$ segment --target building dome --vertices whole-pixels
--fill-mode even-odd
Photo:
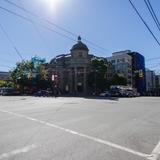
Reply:
[[[74,45],[73,46],[71,49],[71,51],[80,50],[82,50],[89,51],[88,47],[83,43],[81,41],[81,37],[79,35],[77,43]]]

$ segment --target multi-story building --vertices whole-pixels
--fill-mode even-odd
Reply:
[[[129,51],[128,54],[129,55],[132,57],[132,74],[133,72],[132,79],[132,85],[134,89],[135,87],[140,94],[144,94],[146,91],[146,83],[145,68],[145,60],[144,56],[137,52],[133,52]]]
[[[81,37],[78,37],[78,40],[76,44],[71,48],[70,53],[66,54],[62,54],[57,56],[51,60],[49,64],[49,68],[53,83],[53,87],[58,87],[61,92],[63,93],[67,93],[80,95],[84,95],[90,93],[90,90],[88,82],[88,77],[92,70],[91,63],[91,59],[95,56],[90,54],[89,55],[89,50],[87,46],[81,41]],[[117,74],[122,77],[126,78],[127,82],[127,85],[131,87],[136,88],[138,92],[142,94],[146,91],[145,68],[144,57],[140,54],[136,52],[131,52],[130,50],[126,50],[126,51],[117,52],[113,53],[111,57],[103,58],[104,57],[101,58],[105,60],[105,62],[108,66],[107,71],[107,75],[106,75],[108,80],[112,80],[112,79],[116,73]]]
[[[129,50],[125,50],[127,51],[122,51],[113,53],[112,56],[107,58],[107,60],[113,64],[115,68],[115,72],[120,75],[126,78],[127,80],[127,84],[133,87],[134,88],[136,88],[138,92],[142,94],[145,93],[146,89],[145,69],[145,61],[144,56],[136,52],[133,52]]]
[[[89,50],[87,46],[81,41],[81,37],[79,35],[77,43],[71,48],[70,53],[66,54],[61,54],[52,59],[48,65],[49,70],[51,79],[52,79],[52,86],[56,91],[56,88],[62,92],[63,93],[65,93],[77,95],[86,95],[95,92],[96,88],[92,88],[90,83],[89,85],[89,75],[91,75],[91,73],[95,72],[95,84],[96,82],[96,71],[93,71],[92,64],[92,58],[95,58],[96,56],[92,55],[94,54],[89,54]],[[107,62],[106,58],[102,57],[98,57],[96,58],[103,60],[107,67],[106,75],[104,76],[106,80],[111,80],[113,77],[114,70],[113,65],[109,62]]]
[[[107,57],[107,61],[111,63],[114,67],[115,73],[118,74],[118,75],[123,77],[126,78],[127,82],[128,85],[131,86],[132,86],[132,57],[126,53],[128,53],[128,51],[120,51],[122,52],[118,52],[112,53],[112,56],[111,57]]]
[[[160,75],[156,75],[156,89],[160,89]]]
[[[151,92],[155,91],[156,85],[156,76],[154,71],[147,69],[146,70],[146,90],[147,92]]]

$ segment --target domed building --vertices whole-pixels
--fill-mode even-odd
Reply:
[[[79,35],[77,43],[74,45],[73,46],[71,50],[72,53],[72,51],[81,50],[89,52],[89,50],[87,46],[83,43],[82,44],[81,37]]]
[[[77,43],[72,47],[69,54],[64,54],[56,56],[55,58],[51,60],[50,64],[52,75],[52,79],[54,87],[58,87],[61,92],[64,93],[78,95],[84,95],[88,94],[89,90],[87,82],[87,77],[90,70],[91,61],[91,57],[93,57],[87,53],[89,53],[89,50],[87,46],[81,41],[81,37],[79,35]]]

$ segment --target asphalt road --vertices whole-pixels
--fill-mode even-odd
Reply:
[[[160,98],[152,97],[125,98],[117,99],[103,99],[81,98],[47,98],[25,97],[0,97],[0,159],[19,160],[148,160],[146,159],[155,160],[159,160],[160,148]]]

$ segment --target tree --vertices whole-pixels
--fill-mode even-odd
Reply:
[[[37,73],[36,78],[37,87],[40,89],[48,88],[50,86],[50,82],[48,73],[48,69],[45,68],[44,64],[39,64],[36,68],[36,75]]]
[[[112,84],[110,85],[127,85],[127,79],[124,77],[117,74],[115,74],[113,78],[110,83]]]
[[[91,71],[88,78],[88,82],[90,89],[91,87],[92,92],[96,92],[95,93],[103,91],[110,88],[111,85],[127,85],[127,79],[124,77],[114,73],[114,70],[113,73],[113,78],[109,80],[107,76],[108,64],[103,58],[99,58],[95,57],[91,59]]]
[[[0,87],[6,87],[6,82],[2,80],[0,80]]]
[[[33,61],[32,60],[28,60],[24,61],[24,60],[21,62],[19,62],[15,65],[17,66],[10,71],[10,76],[13,82],[17,85],[21,86],[22,90],[25,87],[32,89],[31,87],[38,88],[40,89],[46,87],[48,84],[48,72],[43,63],[42,62],[35,65]]]
[[[90,87],[95,92],[99,92],[106,89],[107,85],[107,65],[104,60],[105,59],[95,57],[91,59],[91,71],[88,78],[88,82]]]
[[[22,62],[18,62],[16,63],[16,67],[11,70],[10,73],[11,80],[16,84],[18,84],[22,86],[27,86],[31,84],[31,80],[28,78],[30,78],[29,75],[30,77],[30,72],[32,69],[32,62],[27,60],[25,61],[23,60]]]
[[[10,82],[6,81],[0,80],[0,87],[14,87],[14,83],[9,81]]]

